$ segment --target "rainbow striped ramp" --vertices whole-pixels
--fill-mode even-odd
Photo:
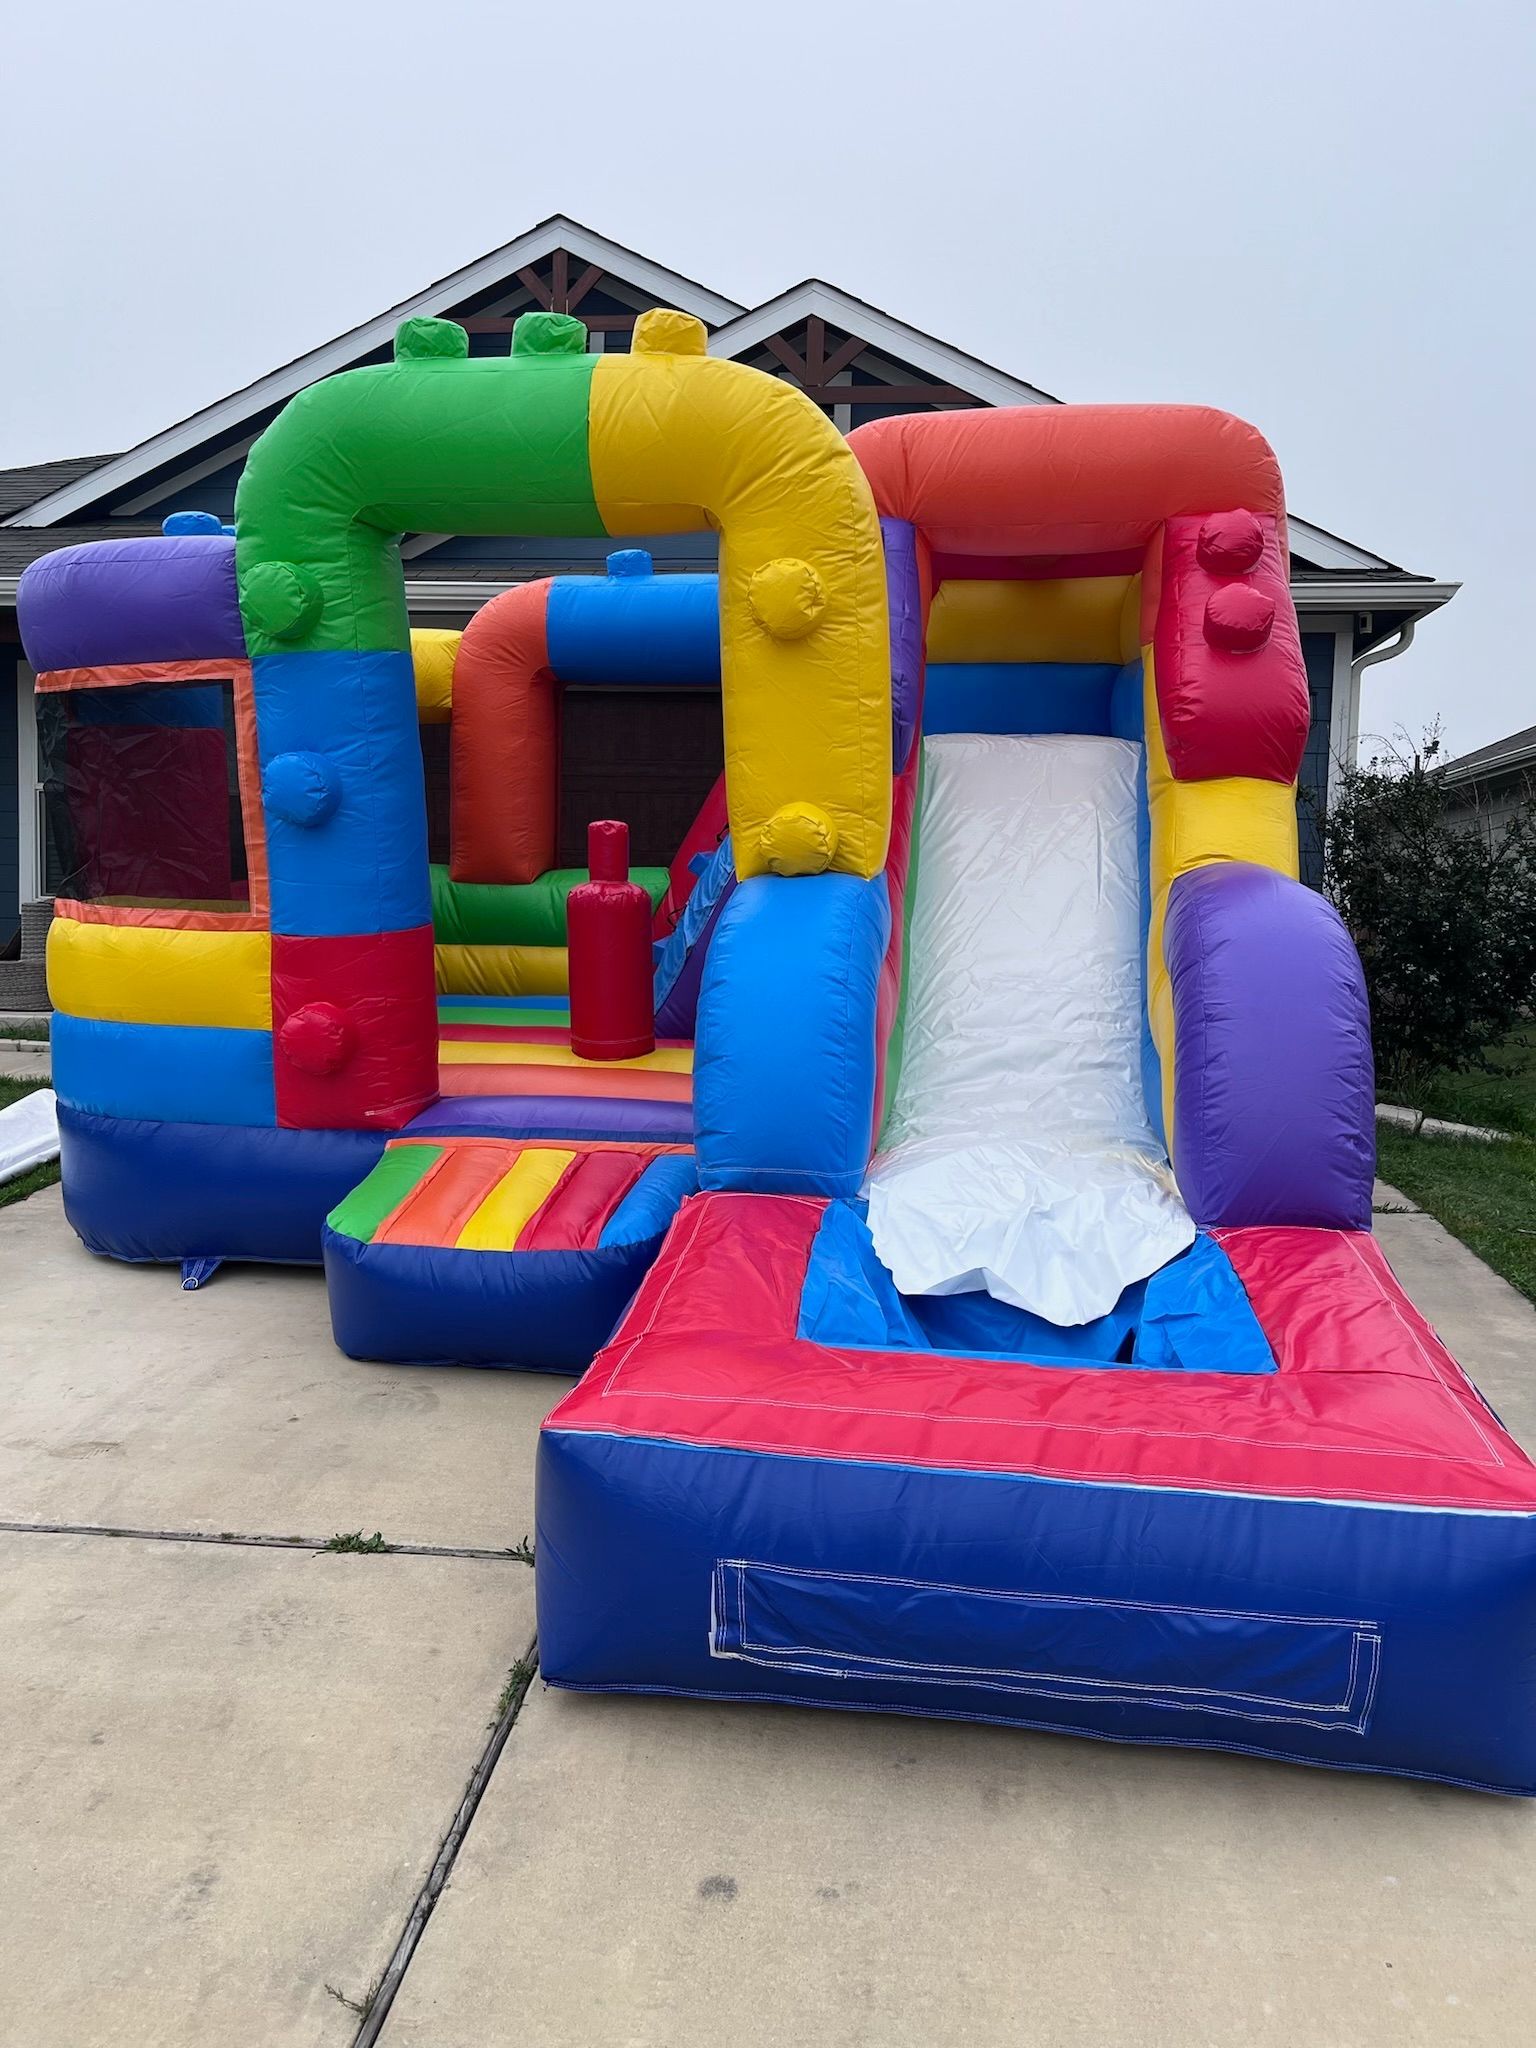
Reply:
[[[326,1219],[324,1252],[335,1340],[351,1356],[403,1363],[490,1365],[580,1373],[606,1338],[651,1264],[681,1203],[698,1188],[692,1150],[676,1146],[451,1138],[393,1140],[369,1175]]]

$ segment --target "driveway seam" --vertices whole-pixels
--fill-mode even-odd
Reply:
[[[430,1917],[450,1877],[459,1852],[537,1672],[538,1640],[535,1634],[515,1669],[518,1678],[469,1778],[462,1799],[408,1917],[355,2036],[352,2048],[375,2048]]]
[[[130,1540],[205,1544],[223,1547],[251,1547],[335,1554],[335,1538],[291,1536],[287,1537],[235,1532],[214,1532],[58,1522],[0,1519],[0,1533],[86,1536]],[[373,1554],[417,1556],[528,1564],[532,1558],[524,1548],[493,1549],[477,1547],[388,1542]]]

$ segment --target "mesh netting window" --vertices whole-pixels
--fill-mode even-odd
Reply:
[[[558,865],[585,866],[587,824],[609,816],[629,824],[631,860],[638,866],[670,864],[724,765],[721,694],[698,688],[613,688],[573,686],[564,690],[561,721]]]
[[[250,889],[239,783],[232,682],[199,681],[183,684],[102,687],[45,693],[38,700],[39,770],[44,792],[47,879],[50,892],[74,900],[126,907],[239,913],[250,910]]]
[[[557,866],[585,867],[587,825],[593,820],[612,816],[629,824],[632,862],[637,865],[669,865],[723,768],[722,706],[717,691],[694,688],[569,686],[562,692]],[[422,724],[419,729],[423,759],[430,860],[445,864],[451,861],[451,744],[448,724]]]
[[[451,861],[451,800],[450,727],[446,724],[423,724],[419,728],[423,759],[428,829],[429,861],[446,865]]]

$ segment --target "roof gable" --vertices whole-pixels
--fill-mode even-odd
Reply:
[[[833,381],[869,355],[884,356],[895,366],[906,366],[978,403],[995,406],[1058,403],[1051,395],[994,367],[823,281],[812,277],[719,327],[710,340],[710,353],[743,360],[801,326],[823,334],[828,327],[836,332],[837,346],[798,366],[779,357],[780,366],[804,384],[803,371],[822,373],[812,388],[820,403],[846,402]]]
[[[588,324],[595,347],[625,346],[636,314],[660,303],[694,314],[711,330],[710,353],[756,364],[805,388],[846,429],[878,414],[931,406],[1016,406],[1059,402],[1050,394],[818,278],[806,279],[751,310],[559,213],[402,302],[118,455],[70,459],[0,472],[0,526],[31,530],[27,558],[44,551],[39,533],[73,521],[68,538],[78,538],[81,518],[141,521],[193,505],[229,515],[232,486],[250,446],[291,397],[326,375],[390,357],[396,328],[408,317],[454,317],[469,330],[472,354],[501,352],[518,313],[533,307],[574,312]],[[1298,573],[1323,579],[1406,576],[1398,564],[1294,517],[1290,535]],[[423,536],[412,552],[429,552],[441,537]]]
[[[269,418],[301,390],[320,379],[372,359],[387,359],[399,322],[412,317],[442,317],[474,305],[471,322],[510,326],[509,300],[529,305],[546,303],[529,281],[544,263],[564,254],[566,278],[575,286],[589,268],[626,285],[646,303],[664,303],[696,315],[712,328],[743,313],[742,306],[558,214],[509,243],[429,286],[420,293],[179,422],[135,447],[64,481],[45,496],[18,503],[6,523],[49,526],[99,506],[186,457],[190,468],[162,479],[167,489],[195,480],[201,456],[205,473],[244,453]],[[158,486],[122,503],[124,512],[140,511],[163,495]],[[578,259],[582,271],[573,276],[569,258]],[[210,441],[219,444],[210,458]]]

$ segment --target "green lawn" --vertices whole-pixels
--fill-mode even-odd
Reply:
[[[1422,1106],[1430,1116],[1502,1129],[1536,1139],[1536,1020],[1517,1029],[1507,1040],[1489,1050],[1488,1057],[1495,1071],[1440,1075],[1429,1085]]]
[[[59,1178],[59,1163],[55,1161],[31,1170],[15,1179],[0,1184],[0,1208],[18,1202],[41,1189],[55,1184]],[[0,1110],[34,1091],[39,1084],[35,1081],[0,1078]]]
[[[1378,1174],[1430,1214],[1526,1296],[1536,1303],[1536,1143],[1528,1140],[1495,1143],[1416,1136],[1396,1128],[1378,1124]]]

